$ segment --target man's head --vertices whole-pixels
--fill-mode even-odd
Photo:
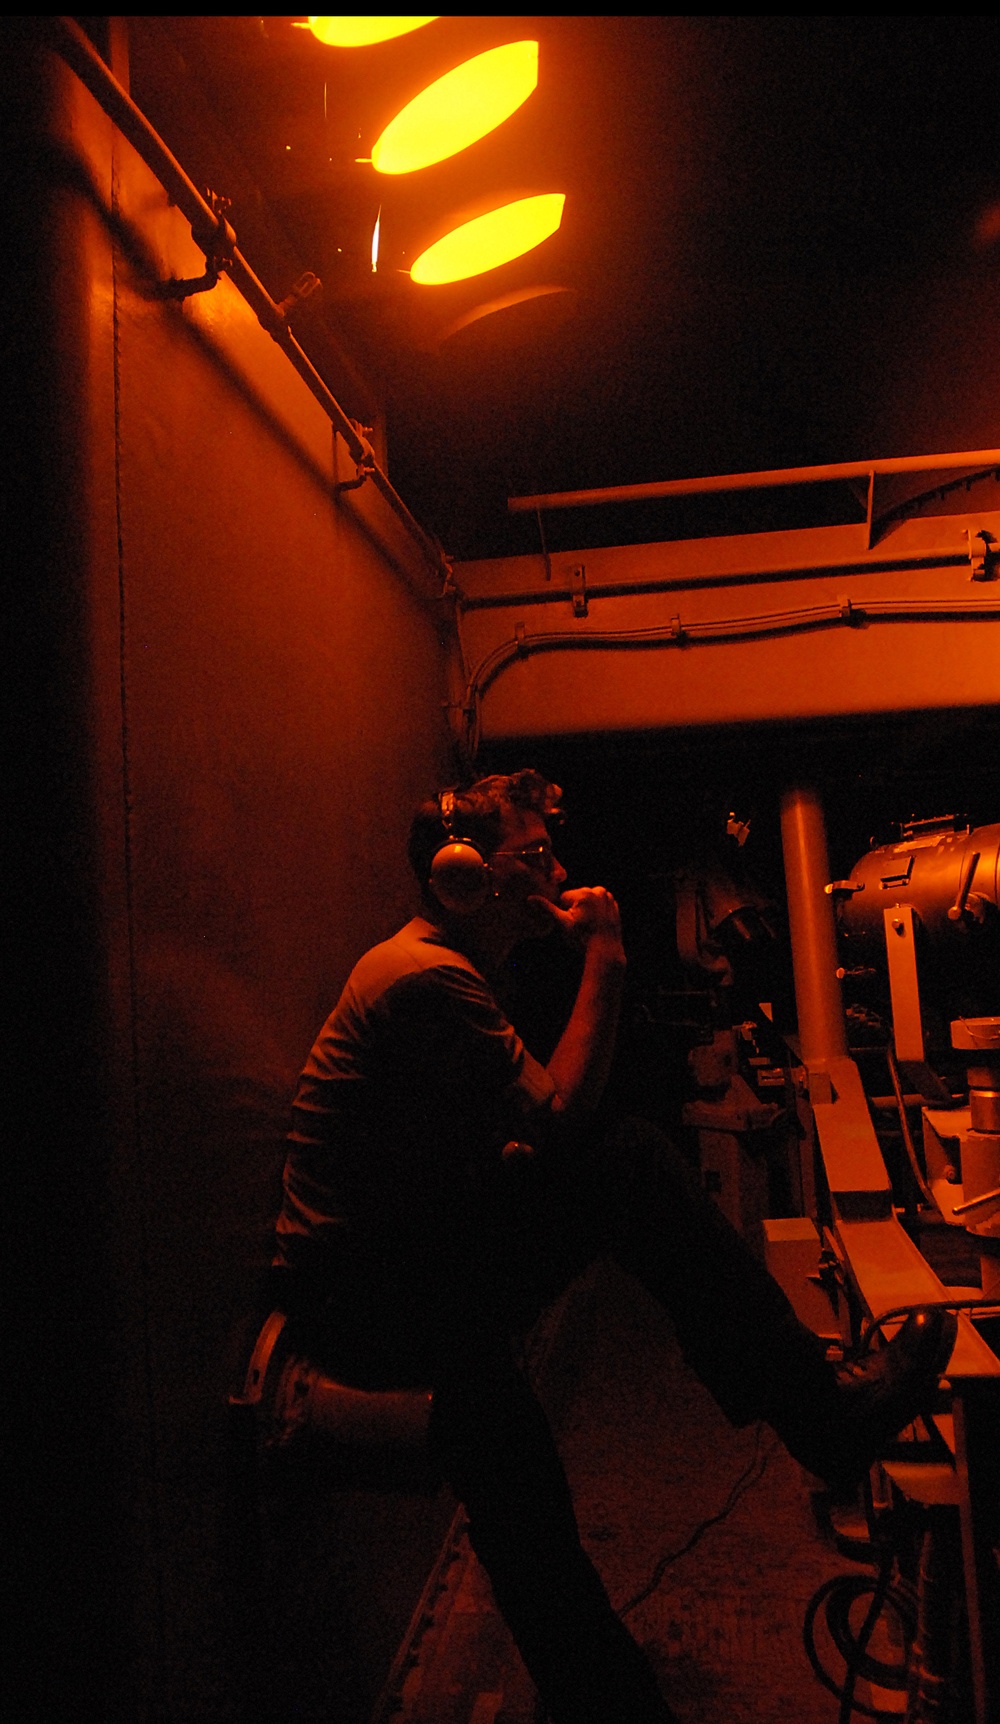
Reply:
[[[490,776],[445,792],[420,806],[411,827],[409,855],[426,907],[437,917],[468,917],[485,915],[508,924],[511,935],[520,938],[547,930],[543,917],[526,902],[532,896],[554,897],[566,876],[551,852],[549,825],[560,817],[560,789],[529,768],[515,774]]]

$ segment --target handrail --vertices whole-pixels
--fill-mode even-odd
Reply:
[[[71,17],[54,15],[47,19],[51,43],[149,168],[191,225],[193,237],[210,262],[221,241],[225,241],[226,271],[269,335],[278,343],[346,445],[357,466],[367,474],[434,569],[450,588],[452,568],[444,552],[414,517],[376,461],[369,442],[344,411],[292,333],[282,313],[239,250],[232,230],[206,201],[157,132],[112,73],[80,26]]]
[[[672,480],[508,498],[508,512],[518,513],[720,492],[727,492],[854,479],[872,481],[875,476],[897,473],[962,469],[1000,470],[1000,448],[930,455],[830,464]]]

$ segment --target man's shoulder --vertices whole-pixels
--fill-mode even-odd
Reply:
[[[357,997],[373,1000],[404,983],[450,986],[465,983],[479,989],[486,989],[486,982],[469,959],[449,945],[441,931],[423,917],[415,917],[394,935],[372,948],[359,960],[351,974],[349,986]]]

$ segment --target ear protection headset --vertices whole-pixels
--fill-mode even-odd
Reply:
[[[430,866],[429,885],[442,907],[452,915],[469,915],[481,909],[493,892],[492,869],[474,840],[456,832],[454,827],[456,803],[455,793],[449,790],[440,792],[438,799],[441,819],[449,838],[435,853]]]

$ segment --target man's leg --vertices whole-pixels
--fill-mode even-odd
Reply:
[[[669,1311],[686,1358],[735,1425],[762,1418],[773,1426],[796,1458],[830,1482],[849,1483],[861,1476],[882,1445],[914,1418],[943,1371],[955,1333],[955,1317],[936,1310],[911,1319],[895,1340],[850,1377],[840,1373],[826,1360],[824,1344],[799,1320],[782,1289],[713,1202],[702,1191],[690,1169],[661,1132],[646,1122],[628,1119],[611,1135],[596,1158],[592,1196],[607,1246]]]
[[[607,1724],[619,1718],[633,1724],[669,1724],[674,1716],[660,1696],[649,1664],[613,1611],[599,1577],[582,1548],[565,1475],[543,1411],[505,1346],[498,1345],[492,1355],[445,1376],[435,1389],[432,1431],[447,1477],[469,1516],[470,1542],[489,1577],[497,1603],[554,1724]]]

